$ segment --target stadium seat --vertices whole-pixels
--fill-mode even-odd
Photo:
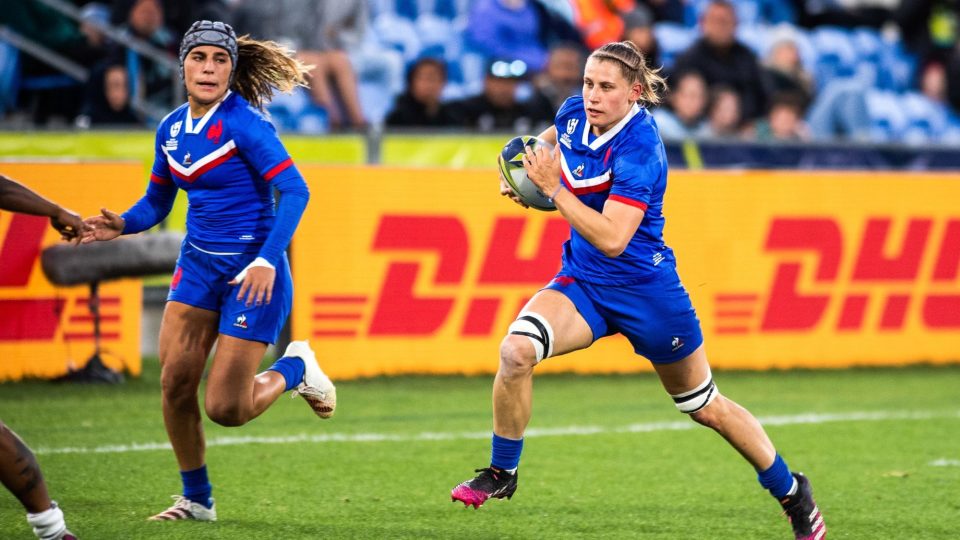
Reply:
[[[867,109],[871,122],[871,139],[875,142],[895,142],[900,140],[908,125],[907,117],[903,112],[899,99],[893,92],[878,90],[870,90],[865,94]]]
[[[377,41],[385,47],[394,49],[401,53],[406,62],[410,62],[418,56],[421,50],[422,46],[414,24],[413,20],[389,13],[382,13],[372,23],[372,35],[376,37]]]
[[[19,51],[11,45],[3,41],[0,41],[0,113],[3,113],[15,107],[19,90],[20,69],[19,64]]]
[[[457,33],[454,28],[454,24],[450,19],[446,19],[433,14],[428,13],[419,16],[415,22],[415,29],[421,42],[421,50],[418,57],[427,56],[449,59],[458,57],[461,53],[463,45],[462,34]]]
[[[856,72],[857,54],[847,30],[836,27],[825,26],[814,29],[811,33],[811,41],[817,54],[814,75],[818,83],[821,87],[829,81],[834,79],[854,76]]]

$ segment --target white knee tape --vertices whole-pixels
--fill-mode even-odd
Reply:
[[[547,320],[542,316],[534,312],[527,311],[520,313],[517,319],[509,326],[508,330],[509,334],[524,336],[530,340],[535,349],[537,362],[541,361],[545,358],[550,357],[553,351],[553,331],[551,326]]]
[[[717,388],[712,378],[712,374],[708,372],[706,380],[692,390],[679,394],[671,395],[677,408],[683,413],[690,414],[697,412],[710,404],[719,393]]]

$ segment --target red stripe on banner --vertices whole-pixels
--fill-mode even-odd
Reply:
[[[314,313],[312,317],[315,320],[359,320],[363,317],[361,313]]]
[[[48,298],[50,299],[12,299],[0,300],[0,320],[4,321],[0,326],[0,341],[50,340],[54,337],[57,330],[65,299]]]
[[[313,296],[313,301],[315,304],[322,303],[363,303],[367,301],[367,296],[353,296],[347,295],[339,296],[333,295],[327,296],[321,295]]]
[[[755,294],[718,294],[715,298],[717,302],[754,302],[759,299],[759,295]]]
[[[269,182],[274,177],[281,172],[290,167],[293,163],[292,158],[289,158],[272,168],[263,175],[264,180]]]
[[[70,332],[63,335],[65,341],[91,341],[95,339],[93,332]],[[101,332],[101,340],[118,340],[121,335],[117,332]]]
[[[172,184],[172,179],[163,177],[155,174],[156,173],[151,173],[150,178],[150,182],[160,185],[168,185]]]
[[[120,297],[113,296],[111,297],[100,297],[100,306],[115,306],[120,305],[121,299]],[[81,306],[89,306],[89,297],[78,297],[76,300],[76,305]]]
[[[94,321],[94,315],[72,315],[69,319],[71,323],[86,323]],[[107,315],[100,315],[100,321],[104,323],[113,322],[119,322],[121,319],[120,315],[109,314]]]
[[[608,200],[612,200],[618,202],[641,209],[645,212],[649,206],[646,203],[618,195],[613,194],[608,197]]]
[[[32,270],[41,250],[41,246],[48,222],[47,218],[29,215],[15,214],[12,218],[0,250],[0,286],[15,287],[23,286],[28,283]]]
[[[744,334],[749,332],[749,327],[717,327],[715,331],[719,334]]]
[[[358,334],[356,330],[313,330],[313,337],[321,338],[326,337],[354,337]]]

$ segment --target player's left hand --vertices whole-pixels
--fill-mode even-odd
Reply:
[[[276,272],[275,268],[263,259],[258,257],[240,272],[229,284],[235,286],[240,285],[236,299],[243,302],[246,306],[270,304],[272,298],[272,293]]]
[[[79,239],[82,234],[88,230],[89,226],[85,224],[79,215],[69,210],[62,208],[58,208],[58,211],[50,219],[51,225],[60,233],[62,240],[71,241]]]
[[[559,144],[552,150],[547,147],[542,146],[534,150],[526,146],[526,152],[522,159],[528,177],[544,194],[554,193],[560,184],[561,168],[559,157]]]

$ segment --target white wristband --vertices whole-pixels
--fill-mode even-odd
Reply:
[[[249,269],[255,267],[266,267],[275,270],[275,267],[265,259],[258,256],[239,273],[235,276],[234,281],[238,284],[242,282],[246,275]]]

